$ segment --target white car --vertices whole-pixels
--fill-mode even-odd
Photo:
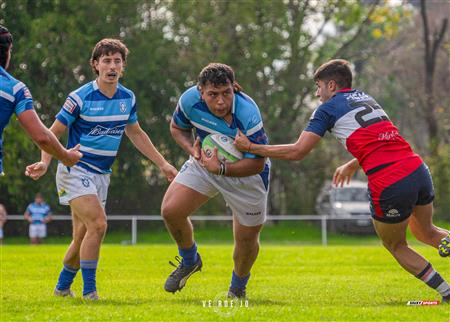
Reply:
[[[327,181],[322,188],[316,200],[316,212],[320,215],[327,215],[337,220],[331,220],[327,223],[332,231],[347,233],[374,233],[374,230],[371,218],[370,204],[367,187],[367,182],[358,180],[352,180],[349,184],[342,187],[336,187],[332,185],[331,181]]]

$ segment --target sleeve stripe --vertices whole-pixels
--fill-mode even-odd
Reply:
[[[72,99],[76,101],[76,102],[80,108],[81,109],[83,105],[83,102],[79,96],[74,92],[73,92],[69,94],[69,97],[74,98]]]
[[[263,123],[261,122],[259,123],[254,127],[248,130],[245,134],[248,136],[252,135],[258,131],[263,128]]]
[[[0,97],[2,97],[6,99],[11,102],[14,102],[15,101],[15,97],[1,90],[0,91]]]
[[[20,90],[26,86],[23,82],[20,82],[16,84],[13,88],[13,95],[14,95]]]

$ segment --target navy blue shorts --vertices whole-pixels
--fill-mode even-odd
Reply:
[[[369,176],[369,193],[371,201],[371,207],[372,217],[376,220],[388,223],[398,223],[403,221],[409,217],[412,213],[413,209],[416,205],[426,205],[432,202],[435,196],[431,175],[427,167],[420,158],[396,163]]]

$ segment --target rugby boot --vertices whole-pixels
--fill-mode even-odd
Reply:
[[[167,292],[175,293],[176,291],[180,291],[185,286],[188,279],[191,275],[198,271],[201,271],[202,265],[202,261],[200,256],[197,252],[198,260],[194,265],[190,266],[185,266],[179,256],[175,256],[176,261],[178,262],[178,266],[169,260],[169,264],[177,268],[170,274],[165,283],[164,288]]]

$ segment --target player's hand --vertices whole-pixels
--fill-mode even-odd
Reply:
[[[206,154],[204,150],[201,150],[201,158],[200,162],[205,169],[214,174],[219,174],[220,170],[220,162],[218,158],[218,153],[217,155],[218,150],[217,147],[215,147],[212,154],[209,156]]]
[[[247,137],[238,129],[235,137],[234,144],[238,150],[242,151],[243,152],[249,152],[251,144],[251,143]]]
[[[77,144],[76,146],[68,150],[67,151],[66,159],[60,160],[65,166],[70,167],[74,166],[79,160],[83,155],[80,151],[79,153],[80,145],[81,144]]]
[[[163,174],[165,175],[166,179],[170,182],[172,182],[178,173],[178,170],[169,163],[167,161],[160,169]]]
[[[200,160],[201,158],[201,150],[200,139],[201,138],[197,137],[192,147],[192,151],[191,154],[196,160]]]
[[[333,184],[337,187],[343,187],[344,184],[349,184],[350,181],[352,177],[358,168],[359,167],[354,167],[351,163],[347,163],[343,165],[338,167],[335,171],[335,172],[333,176]]]
[[[34,180],[38,180],[41,177],[47,172],[47,168],[48,168],[47,164],[41,161],[27,166],[25,171],[25,175],[30,177],[30,178]]]

